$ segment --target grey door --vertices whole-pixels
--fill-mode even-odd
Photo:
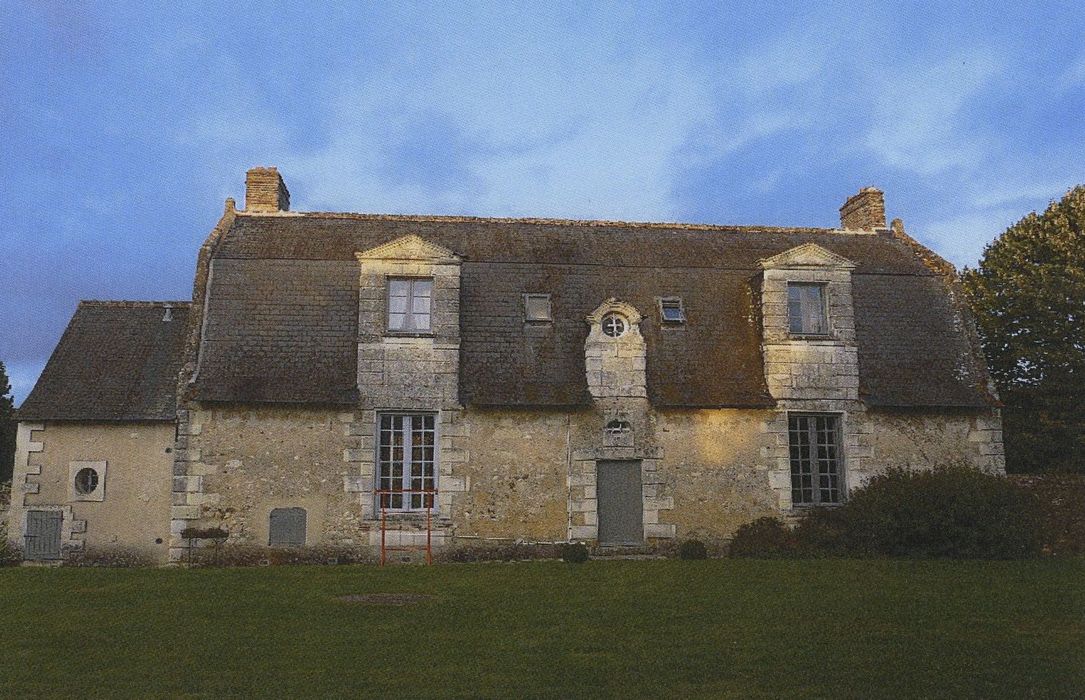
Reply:
[[[306,512],[304,508],[279,508],[271,510],[269,520],[269,545],[273,547],[301,547],[305,545],[306,533]]]
[[[63,515],[62,511],[29,510],[27,514],[27,527],[25,539],[25,558],[32,560],[42,560],[59,559],[61,555],[61,534]]]
[[[600,545],[643,544],[643,509],[641,467],[640,461],[599,461],[597,466],[598,540]]]

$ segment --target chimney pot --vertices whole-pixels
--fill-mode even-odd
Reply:
[[[848,230],[864,230],[886,229],[886,218],[883,192],[875,187],[863,187],[857,194],[850,197],[840,209],[841,228]]]
[[[285,183],[275,167],[255,167],[248,170],[246,174],[246,191],[245,206],[247,212],[267,212],[288,211],[290,195]]]

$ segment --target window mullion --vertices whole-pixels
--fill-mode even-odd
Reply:
[[[819,446],[817,430],[817,419],[809,416],[806,420],[806,429],[810,446],[810,466],[812,481],[812,503],[816,505],[821,505],[820,474]]]
[[[403,417],[403,473],[401,478],[403,491],[408,491],[411,486],[411,480],[410,476],[412,472],[413,448],[411,440],[413,416],[408,415]],[[411,495],[408,493],[403,493],[404,510],[411,510]]]

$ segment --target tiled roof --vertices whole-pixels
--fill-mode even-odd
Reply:
[[[142,420],[173,420],[176,414],[176,389],[189,306],[187,302],[84,301],[81,302],[34,388],[18,411],[18,420],[135,421]]]
[[[265,215],[240,214],[216,246],[211,270],[208,314],[193,398],[210,401],[350,404],[356,400],[357,304],[357,253],[413,233],[462,257],[460,390],[464,402],[477,405],[552,406],[588,403],[583,366],[583,345],[588,329],[584,318],[605,298],[615,297],[633,304],[646,315],[642,328],[648,347],[648,396],[656,406],[770,406],[763,375],[758,287],[759,260],[811,241],[858,264],[853,272],[862,395],[872,406],[986,406],[985,374],[970,346],[961,309],[949,300],[943,277],[925,265],[910,246],[888,233],[858,234],[832,230],[445,217],[285,213]],[[521,293],[540,292],[552,294],[554,323],[543,327],[523,324]],[[660,296],[681,296],[689,321],[680,328],[660,328],[654,306]]]

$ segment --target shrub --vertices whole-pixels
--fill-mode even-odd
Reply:
[[[730,545],[730,555],[734,557],[746,557],[773,558],[794,555],[796,547],[794,534],[780,519],[772,517],[763,517],[740,526],[735,533]]]
[[[705,543],[696,539],[690,539],[682,542],[678,549],[679,558],[685,560],[702,560],[707,558],[707,549]]]
[[[561,546],[561,557],[563,561],[571,563],[585,563],[589,558],[589,552],[587,547],[582,543],[566,543]]]
[[[854,492],[837,516],[841,548],[851,555],[1005,559],[1038,555],[1040,543],[1037,511],[1028,496],[1006,479],[966,467],[954,466],[928,471],[893,470],[873,478],[865,487]],[[807,539],[805,521],[799,525],[799,541]]]
[[[826,556],[1006,559],[1035,556],[1040,553],[1040,515],[1033,499],[1003,477],[987,474],[968,467],[951,466],[928,471],[891,470],[872,479],[866,486],[852,492],[847,502],[838,507],[808,509],[793,532],[777,518],[762,518],[740,527],[731,544],[731,555],[738,557]]]

